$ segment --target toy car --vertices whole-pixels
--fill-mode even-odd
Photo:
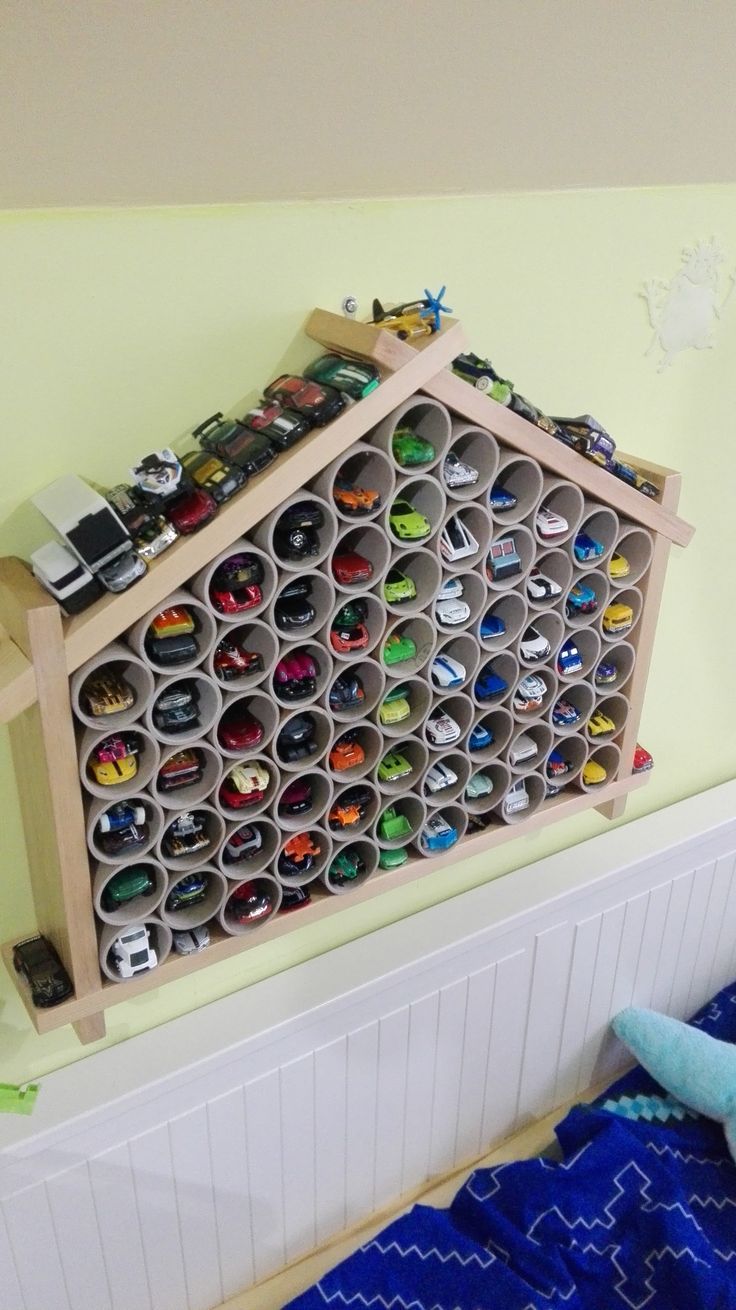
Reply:
[[[590,537],[587,533],[581,532],[575,536],[573,547],[573,552],[576,558],[580,563],[598,558],[603,555],[604,551],[603,544]]]
[[[187,856],[208,848],[211,844],[211,839],[207,832],[205,822],[200,815],[195,812],[182,812],[166,829],[162,842],[163,847],[167,855],[171,858]]]
[[[610,717],[599,710],[591,716],[587,724],[589,734],[594,737],[604,736],[608,736],[616,731],[616,724]]]
[[[351,651],[364,649],[369,643],[369,633],[364,621],[367,611],[364,602],[357,600],[343,606],[334,617],[331,624],[329,635],[330,644],[334,650],[340,653],[347,653]]]
[[[508,490],[502,483],[496,481],[489,492],[489,504],[491,509],[495,511],[503,511],[511,509],[516,506],[518,499],[516,495]]]
[[[493,783],[490,777],[486,774],[482,772],[477,772],[469,779],[464,793],[466,801],[481,799],[491,794],[493,790]]]
[[[597,598],[594,590],[582,581],[577,581],[570,589],[565,600],[565,612],[569,620],[579,613],[593,613],[597,608]]]
[[[313,792],[311,783],[305,779],[297,779],[286,787],[280,798],[278,806],[279,814],[290,817],[294,817],[309,812],[313,803]]]
[[[338,831],[355,826],[364,818],[373,799],[373,794],[368,787],[354,786],[343,793],[331,808],[328,814],[328,824],[331,829]]]
[[[347,359],[334,354],[325,354],[316,360],[305,369],[305,377],[324,386],[331,387],[355,400],[362,399],[379,386],[379,374],[374,365],[366,362]]]
[[[196,639],[190,634],[184,634],[180,636],[156,638],[148,634],[145,640],[145,650],[150,659],[162,667],[177,667],[183,664],[190,663],[198,658],[199,652]]]
[[[472,353],[466,353],[458,356],[452,363],[452,372],[473,385],[480,391],[488,394],[499,403],[508,406],[513,390],[513,384],[499,377],[489,359],[484,359]]]
[[[432,793],[436,793],[454,785],[458,780],[458,775],[447,765],[442,761],[437,761],[428,770],[424,779],[424,785],[426,790]]]
[[[443,652],[433,658],[430,668],[432,680],[439,687],[446,688],[460,686],[466,679],[466,669],[464,664]]]
[[[476,554],[479,549],[479,543],[465,523],[458,514],[453,514],[446,522],[440,534],[440,550],[443,557],[450,563]]]
[[[195,906],[205,900],[207,892],[208,882],[207,877],[199,873],[193,873],[186,876],[174,885],[166,899],[165,908],[167,912],[176,912],[182,909]]]
[[[617,667],[614,662],[603,660],[598,665],[595,672],[594,679],[596,685],[605,685],[614,682],[618,675]]]
[[[275,902],[274,893],[265,884],[254,881],[248,881],[239,885],[231,894],[226,903],[226,915],[236,923],[250,925],[261,921],[269,917],[273,910]]]
[[[385,726],[393,725],[402,721],[410,716],[411,710],[407,688],[403,685],[399,685],[390,689],[383,699],[379,709],[379,721]]]
[[[479,477],[479,470],[459,458],[455,452],[451,450],[445,456],[442,467],[442,474],[446,487],[452,489],[475,484]]]
[[[631,466],[619,460],[614,460],[610,471],[617,477],[632,486],[641,493],[651,498],[656,498],[659,493],[658,488],[651,482],[646,479]]]
[[[282,699],[291,702],[304,700],[314,695],[320,670],[316,660],[310,655],[298,650],[286,653],[276,664],[273,674],[273,685],[276,692]]]
[[[633,623],[633,609],[628,605],[621,602],[615,602],[607,606],[604,612],[602,622],[603,629],[607,632],[616,633],[622,633],[628,631]]]
[[[218,587],[235,589],[261,583],[264,576],[263,566],[260,558],[248,552],[236,552],[225,559],[219,564],[213,576],[213,581]]]
[[[356,674],[338,674],[330,689],[328,699],[330,708],[333,712],[348,709],[356,708],[362,705],[365,699],[365,691],[360,677]]]
[[[373,323],[395,333],[400,340],[406,340],[419,336],[431,335],[439,330],[441,325],[441,314],[453,312],[441,304],[445,289],[444,285],[435,297],[425,290],[425,298],[411,302],[405,302],[387,310],[378,299],[373,299]]]
[[[177,539],[178,533],[172,524],[160,513],[142,496],[138,488],[120,484],[106,493],[106,498],[131,535],[135,549],[142,559],[149,561],[156,557]]]
[[[177,606],[168,608],[159,612],[150,623],[148,631],[151,636],[160,639],[193,633],[195,627],[194,620],[190,612],[186,607]]]
[[[202,778],[204,771],[204,764],[201,752],[195,749],[187,749],[171,755],[164,763],[159,770],[158,777],[158,789],[163,792],[168,792],[198,783]]]
[[[312,869],[314,862],[321,854],[321,848],[309,832],[295,834],[285,843],[278,860],[278,871],[283,876],[299,876],[308,872]]]
[[[214,579],[209,591],[210,601],[218,612],[227,615],[234,615],[247,612],[261,604],[263,597],[261,588],[256,584],[235,588],[218,587]]]
[[[186,472],[196,485],[209,493],[218,505],[228,500],[246,485],[248,478],[246,472],[236,465],[224,463],[218,456],[206,451],[193,451],[182,456],[182,464]]]
[[[312,585],[309,578],[290,581],[281,591],[274,605],[274,617],[277,627],[283,631],[297,631],[312,624],[316,615],[316,611],[310,599]]]
[[[235,464],[250,475],[255,475],[268,467],[278,454],[277,448],[264,433],[256,432],[236,419],[224,419],[222,412],[218,412],[203,422],[193,433],[204,449],[213,452],[228,463]]]
[[[355,732],[345,732],[334,744],[329,754],[329,764],[331,769],[336,772],[347,770],[363,764],[365,760],[365,752],[357,737]]]
[[[265,396],[278,402],[306,418],[312,427],[323,426],[335,418],[344,410],[346,403],[345,397],[335,388],[317,383],[294,375],[283,375],[265,388]]]
[[[158,502],[165,501],[179,494],[183,487],[187,485],[181,462],[171,448],[164,448],[158,451],[154,451],[140,459],[138,464],[130,471],[136,488],[144,498]]]
[[[502,805],[502,811],[503,817],[507,819],[529,807],[530,801],[524,780],[520,779],[509,789],[504,798]]]
[[[548,755],[545,767],[545,774],[548,779],[553,779],[563,777],[572,770],[572,765],[570,761],[565,760],[559,750],[555,748]]]
[[[425,852],[434,852],[448,849],[458,841],[458,832],[453,826],[449,824],[442,814],[433,814],[428,817],[421,830],[419,841],[421,849]]]
[[[544,680],[537,675],[529,674],[520,681],[515,691],[512,704],[514,709],[519,713],[528,714],[533,713],[540,709],[547,691],[547,686]]]
[[[628,560],[618,552],[614,552],[609,561],[608,568],[609,578],[614,580],[628,576],[630,572],[630,565]]]
[[[535,740],[526,733],[520,733],[514,740],[511,745],[509,751],[509,762],[512,767],[516,767],[520,764],[535,757],[539,748]]]
[[[546,540],[562,536],[568,532],[569,524],[564,517],[555,513],[545,506],[539,506],[535,516],[535,526],[539,536]]]
[[[299,714],[288,720],[281,729],[276,739],[276,749],[278,757],[285,762],[294,762],[315,753],[317,749],[317,745],[314,739],[316,727],[314,717],[310,714]]]
[[[95,832],[96,842],[107,855],[117,857],[132,855],[143,847],[147,840],[146,813],[145,807],[127,802],[118,802],[101,813],[97,821]]]
[[[284,408],[275,400],[252,408],[246,413],[241,421],[248,428],[257,433],[281,450],[290,448],[308,434],[312,427],[304,417]]]
[[[238,764],[226,774],[220,786],[219,795],[221,803],[233,809],[243,809],[263,800],[271,780],[268,770],[258,762],[252,762],[248,764]]]
[[[152,715],[153,724],[158,730],[170,733],[176,733],[194,729],[199,726],[198,694],[196,683],[182,682],[170,686],[160,693],[153,704]]]
[[[279,913],[286,913],[303,908],[310,904],[311,900],[311,894],[308,886],[295,886],[284,886],[282,889],[282,897],[279,909]]]
[[[601,764],[594,760],[589,759],[582,768],[582,780],[584,784],[589,787],[597,787],[606,781],[607,775],[607,771]]]
[[[34,569],[42,581],[53,584],[52,595],[62,590],[65,594],[64,604],[79,606],[73,612],[85,607],[92,598],[85,570],[96,576],[98,589],[100,584],[109,585],[104,572],[109,565],[113,570],[111,577],[115,577],[114,566],[121,557],[133,554],[131,538],[120,519],[109,504],[80,478],[72,474],[60,478],[33,496],[33,502],[85,568],[81,578],[70,579],[66,553],[55,542],[34,553]]]
[[[101,717],[122,712],[135,704],[135,694],[129,683],[111,667],[96,670],[86,679],[81,688],[80,699],[87,712],[95,717]]]
[[[227,750],[244,752],[258,747],[264,738],[264,728],[262,722],[250,712],[242,707],[241,703],[237,703],[227,709],[221,718],[217,730],[218,743]]]
[[[409,761],[398,751],[389,751],[381,760],[377,769],[377,778],[383,782],[392,782],[412,774],[413,768]]]
[[[432,529],[428,519],[407,501],[400,498],[393,502],[389,516],[389,522],[391,530],[399,540],[421,540],[430,534]]]
[[[634,754],[632,768],[634,773],[639,773],[651,769],[654,763],[653,758],[647,750],[637,743]]]
[[[218,679],[226,682],[238,679],[253,674],[263,672],[264,668],[263,656],[258,652],[249,651],[241,644],[232,638],[226,636],[218,643],[213,656],[213,668]]]
[[[102,594],[101,584],[86,567],[68,550],[60,543],[55,541],[43,545],[31,554],[32,574],[57,602],[65,613],[70,616],[85,610]]]
[[[118,593],[124,591],[147,572],[147,566],[144,559],[136,552],[131,549],[120,556],[115,560],[99,569],[97,575],[109,592]]]
[[[477,699],[481,701],[486,701],[500,697],[507,691],[508,685],[506,681],[493,670],[492,663],[487,663],[476,678],[474,685],[474,692]]]
[[[191,534],[207,524],[215,516],[217,509],[217,501],[203,488],[195,487],[183,493],[174,500],[166,503],[166,515],[179,534],[184,535]]]
[[[416,598],[417,594],[416,586],[413,580],[396,568],[391,568],[387,574],[383,584],[383,596],[385,601],[390,604],[401,604]]]
[[[476,724],[471,730],[468,740],[468,750],[474,752],[485,749],[493,743],[494,737],[492,731],[480,724]]]
[[[394,631],[389,636],[383,646],[382,655],[383,662],[388,666],[414,659],[417,653],[416,644],[412,638],[405,634]]]
[[[524,632],[520,640],[520,653],[522,658],[531,661],[537,662],[546,658],[550,653],[551,648],[549,641],[531,624]]]
[[[408,861],[408,852],[403,848],[393,848],[380,850],[378,863],[380,868],[384,870],[388,870],[400,867]]]
[[[526,587],[529,599],[535,601],[541,601],[553,598],[561,594],[563,588],[551,578],[541,573],[539,569],[533,568],[527,580]]]
[[[229,865],[248,861],[263,848],[263,838],[260,829],[251,825],[241,825],[227,840],[222,851],[223,862]]]
[[[158,963],[157,955],[151,944],[150,930],[144,924],[131,924],[110,944],[110,959],[122,979],[129,979],[139,973],[155,968]]]
[[[456,626],[467,621],[471,613],[469,605],[464,600],[450,599],[439,599],[435,601],[434,612],[436,621],[445,626]]]
[[[582,660],[578,649],[575,643],[572,639],[568,639],[563,645],[558,653],[556,665],[558,673],[562,675],[569,675],[581,671],[583,666]]]
[[[380,508],[381,500],[380,493],[376,490],[359,486],[345,476],[335,478],[333,485],[333,498],[336,505],[343,513],[352,517],[360,517],[373,512]]]
[[[345,586],[351,585],[353,586],[370,580],[373,574],[373,565],[367,558],[356,552],[349,552],[332,557],[332,569],[333,575],[337,582]]]
[[[206,948],[210,943],[209,931],[206,925],[199,925],[190,929],[174,931],[172,935],[172,945],[177,954],[190,955],[198,953]]]
[[[440,707],[436,707],[427,718],[425,726],[425,733],[430,742],[436,745],[449,744],[458,740],[461,735],[460,725],[445,711]]]
[[[99,785],[108,786],[130,781],[137,773],[137,758],[140,748],[139,739],[134,733],[107,738],[97,744],[90,756],[88,767],[90,774]]]
[[[430,442],[418,436],[411,428],[405,426],[395,429],[392,439],[392,451],[394,459],[402,467],[422,466],[433,461],[435,457],[435,449]]]
[[[352,849],[340,851],[333,859],[328,869],[328,880],[337,886],[342,886],[349,882],[353,882],[365,872],[366,866],[364,860]]]
[[[551,421],[556,427],[554,434],[557,438],[611,472],[616,448],[615,443],[600,423],[590,414],[570,418],[554,416]]]
[[[308,559],[319,554],[320,546],[318,531],[324,524],[324,516],[321,506],[312,501],[300,501],[288,507],[279,517],[275,526],[274,537],[274,546],[278,555],[283,559],[299,561]]]
[[[396,841],[411,835],[412,827],[408,817],[393,806],[389,806],[383,811],[378,824],[378,836],[385,841]]]
[[[517,552],[514,537],[506,537],[492,543],[486,562],[486,573],[489,580],[493,582],[502,581],[521,572],[521,559]]]
[[[566,727],[571,726],[578,722],[581,716],[576,707],[568,700],[563,697],[558,699],[553,708],[552,715],[552,721],[555,727]]]
[[[13,948],[13,963],[15,971],[23,976],[30,987],[32,1004],[38,1008],[49,1008],[60,1003],[73,993],[72,983],[52,943],[41,935],[16,943]]]

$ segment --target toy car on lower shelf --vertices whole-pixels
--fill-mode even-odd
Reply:
[[[378,836],[385,841],[395,841],[411,835],[412,826],[407,816],[393,805],[388,807],[383,811],[378,824]]]
[[[262,722],[239,702],[226,709],[219,722],[217,729],[218,744],[228,751],[242,753],[258,748],[264,737],[264,727]]]
[[[520,681],[516,689],[512,702],[513,708],[517,713],[526,714],[536,713],[541,707],[544,697],[547,693],[547,686],[543,678],[534,674],[529,674]]]
[[[422,850],[427,853],[433,853],[446,850],[453,846],[458,840],[458,830],[448,822],[442,814],[435,814],[428,817],[420,833],[419,843]]]
[[[167,855],[172,859],[192,855],[211,846],[211,838],[208,833],[205,820],[196,812],[181,812],[166,829],[162,841],[162,845]]]
[[[354,551],[350,551],[333,556],[332,563],[333,576],[338,583],[344,586],[356,586],[370,580],[373,574],[373,565],[367,558]]]
[[[287,840],[279,856],[278,863],[278,871],[281,876],[292,877],[301,876],[311,871],[315,861],[321,854],[321,847],[310,832],[304,832],[295,835]]]
[[[196,684],[186,682],[182,682],[168,687],[158,695],[153,705],[152,718],[154,725],[159,731],[174,734],[187,731],[191,732],[200,725],[198,704],[199,698]]]
[[[30,988],[32,1003],[38,1008],[49,1008],[58,1004],[73,994],[72,983],[52,943],[41,935],[16,943],[13,948],[13,965],[16,972],[23,975]]]
[[[199,925],[190,929],[174,931],[172,935],[172,941],[173,947],[177,954],[186,955],[196,954],[203,950],[210,945],[210,938],[209,931],[206,925]]]
[[[366,867],[365,863],[360,855],[356,853],[354,849],[349,848],[340,852],[333,858],[328,871],[328,881],[337,886],[342,886],[354,882],[365,873]]]
[[[102,908],[108,912],[113,912],[139,896],[152,896],[155,890],[155,882],[150,865],[142,864],[128,866],[113,876],[105,886],[101,899]]]
[[[603,614],[602,624],[604,631],[611,633],[625,633],[632,627],[634,617],[632,608],[627,604],[620,602],[613,602],[606,607]]]
[[[382,651],[382,658],[385,665],[390,666],[414,659],[418,653],[415,641],[407,634],[394,631],[387,638]]]
[[[409,426],[402,426],[395,429],[392,439],[392,453],[395,461],[402,468],[422,466],[433,461],[436,453],[432,443],[416,434]]]
[[[475,752],[485,749],[494,743],[494,735],[492,731],[482,724],[476,724],[471,730],[468,740],[468,751]]]
[[[226,904],[226,915],[236,923],[250,925],[260,922],[269,917],[273,911],[275,903],[275,897],[270,888],[266,891],[266,884],[255,881],[248,881],[237,887],[231,894]]]
[[[88,766],[89,772],[94,781],[103,786],[112,786],[131,781],[135,777],[138,767],[137,759],[140,749],[140,742],[136,733],[128,733],[104,739],[94,747],[91,753]]]
[[[461,735],[461,728],[455,719],[445,710],[441,706],[437,706],[430,714],[426,720],[425,731],[428,740],[435,745],[451,744],[459,739]]]
[[[478,700],[483,702],[498,698],[504,695],[508,688],[506,680],[494,670],[492,662],[489,662],[482,668],[475,681],[474,686],[475,695]]]
[[[530,804],[530,800],[524,780],[520,779],[509,789],[504,798],[502,805],[502,810],[503,816],[507,819],[527,809]]]
[[[555,580],[544,574],[537,568],[533,568],[526,582],[527,595],[530,600],[539,602],[551,599],[561,594],[562,588]]]
[[[453,786],[458,780],[458,775],[445,762],[440,760],[430,766],[425,775],[424,782],[425,790],[433,794]]]
[[[643,747],[637,743],[634,754],[632,769],[634,773],[638,773],[650,770],[654,764],[653,756]]]
[[[172,888],[165,902],[166,911],[172,913],[200,904],[206,899],[208,884],[208,878],[200,873],[192,873],[179,880]]]
[[[563,645],[558,653],[556,665],[558,674],[569,676],[582,670],[583,666],[582,660],[578,649],[575,643],[572,639],[568,639]]]
[[[290,582],[281,590],[274,606],[274,617],[277,627],[284,632],[297,632],[313,623],[316,613],[314,606],[310,600],[312,585],[310,578],[300,578]]]
[[[111,944],[109,957],[112,964],[122,979],[129,979],[140,973],[155,968],[158,963],[157,953],[151,944],[151,933],[145,924],[132,924],[127,926]]]

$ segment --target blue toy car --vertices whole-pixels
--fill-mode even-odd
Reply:
[[[566,613],[568,620],[579,613],[593,613],[597,607],[597,600],[594,590],[581,581],[572,586],[566,598]]]
[[[498,482],[494,484],[489,493],[489,503],[492,510],[507,510],[516,506],[518,498],[499,482]]]
[[[613,662],[607,661],[601,661],[596,668],[594,679],[596,685],[603,685],[615,681],[617,674],[617,667]]]
[[[421,850],[427,853],[447,850],[457,842],[458,838],[457,830],[451,825],[446,820],[441,814],[434,814],[429,817],[421,830],[420,839]]]
[[[573,704],[564,698],[560,698],[554,705],[552,713],[552,721],[555,726],[562,727],[571,726],[578,722],[581,716],[579,712]]]
[[[495,615],[488,613],[482,618],[480,626],[480,635],[481,639],[488,639],[504,635],[506,631],[506,627],[504,621]]]
[[[583,532],[576,535],[573,547],[575,557],[578,561],[583,562],[598,558],[604,554],[604,548],[602,544]]]
[[[483,701],[494,699],[505,693],[508,688],[507,682],[492,670],[492,665],[488,664],[482,669],[475,681],[474,689],[477,699]]]
[[[494,739],[493,733],[482,725],[478,724],[473,727],[468,739],[468,751],[475,751],[484,749],[492,744]]]
[[[568,639],[560,650],[557,659],[557,672],[563,675],[567,675],[581,671],[582,667],[582,660],[580,654],[576,645],[572,639]]]

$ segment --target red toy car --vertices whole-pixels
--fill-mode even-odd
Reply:
[[[235,888],[227,903],[227,913],[235,922],[251,924],[262,920],[271,914],[274,904],[271,894],[264,889],[264,885],[254,881],[248,881]]]
[[[270,782],[270,774],[258,761],[246,764],[239,764],[234,766],[225,777],[220,787],[219,794],[222,804],[234,809],[241,809],[257,803],[263,800]]]
[[[161,792],[167,792],[199,782],[204,774],[204,764],[201,752],[195,749],[187,749],[171,755],[160,768],[158,776],[158,786]]]
[[[242,421],[248,428],[263,435],[281,449],[287,449],[307,435],[311,426],[307,419],[283,407],[275,400],[252,409],[245,415]]]
[[[264,729],[262,724],[252,713],[236,706],[225,713],[220,721],[217,732],[218,741],[225,749],[236,751],[245,751],[258,746],[264,738]]]
[[[362,601],[357,600],[350,604],[343,606],[333,620],[330,630],[330,643],[334,650],[341,653],[348,653],[353,650],[361,650],[368,646],[370,638],[364,620],[367,611]]]
[[[276,664],[273,676],[274,689],[283,699],[291,701],[302,700],[315,694],[316,688],[316,681],[319,671],[316,661],[310,655],[297,651],[286,655]]]
[[[311,784],[307,780],[297,779],[284,790],[280,798],[278,806],[279,813],[288,816],[294,816],[308,812],[312,806],[313,796]]]
[[[633,772],[636,773],[646,771],[652,768],[654,763],[653,758],[647,750],[637,743],[634,754],[633,761]]]
[[[323,426],[340,414],[345,407],[346,401],[342,394],[333,388],[308,381],[302,377],[291,375],[282,375],[267,387],[264,394],[306,418],[311,426]]]
[[[332,562],[332,572],[337,582],[343,585],[353,585],[370,580],[373,574],[373,566],[369,560],[356,552],[350,552],[334,556]]]
[[[210,589],[210,599],[213,605],[221,614],[238,614],[254,608],[262,602],[263,596],[261,588],[256,583],[248,586],[231,589],[221,589],[213,585]]]
[[[183,535],[192,533],[207,523],[215,516],[218,507],[213,497],[202,488],[192,488],[176,498],[173,502],[166,502],[164,507],[166,516],[179,533]]]
[[[244,646],[228,638],[223,638],[215,649],[213,660],[213,665],[216,676],[223,681],[230,681],[257,672],[263,672],[264,666],[263,659],[260,653],[246,650]]]

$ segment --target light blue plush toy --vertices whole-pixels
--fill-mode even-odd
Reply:
[[[619,1013],[612,1022],[615,1033],[652,1077],[685,1106],[723,1125],[730,1153],[736,1162],[736,1045],[717,1040],[696,1028],[650,1010],[631,1007]]]

